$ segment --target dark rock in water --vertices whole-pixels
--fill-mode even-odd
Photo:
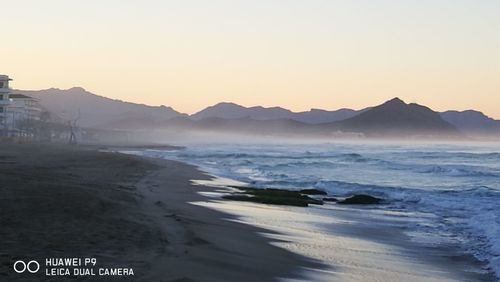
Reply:
[[[281,189],[261,189],[249,187],[232,187],[243,191],[238,193],[234,193],[230,195],[223,196],[224,199],[239,201],[244,201],[260,203],[266,204],[283,205],[297,206],[306,207],[310,204],[322,205],[323,201],[314,199],[300,193],[301,192]]]
[[[338,199],[334,198],[327,197],[322,199],[324,202],[338,202]]]
[[[338,202],[340,204],[367,204],[365,205],[372,204],[378,204],[383,201],[381,200],[383,199],[378,198],[368,195],[354,195],[352,196],[347,198],[343,200]]]
[[[293,198],[287,197],[286,198],[282,197],[273,197],[259,196],[237,195],[227,195],[222,198],[235,201],[244,201],[264,204],[281,205],[285,205],[303,207],[308,207],[309,202],[302,199]]]
[[[328,194],[324,191],[316,189],[304,189],[299,191],[301,194],[312,195],[326,195]]]

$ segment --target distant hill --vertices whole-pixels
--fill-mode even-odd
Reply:
[[[357,118],[352,121],[347,121],[341,126],[338,124],[329,128],[339,127],[339,129],[369,132],[368,128],[361,128],[363,123],[370,128],[377,128],[375,126],[385,124],[382,129],[387,130],[391,127],[399,130],[397,123],[399,122],[401,126],[405,124],[403,128],[410,130],[420,130],[424,128],[433,127],[429,133],[439,131],[448,133],[457,129],[469,135],[493,135],[500,136],[500,121],[492,119],[480,112],[471,110],[462,112],[456,111],[450,111],[437,113],[426,107],[415,104],[406,104],[398,98],[386,102],[386,104],[396,106],[393,110],[398,110],[397,104],[405,106],[399,109],[400,113],[392,113],[392,116],[388,116],[389,112],[379,114],[388,118],[383,123],[380,117],[372,121],[371,118],[374,113],[370,113],[370,118],[365,118],[370,120],[366,122],[359,121],[357,125],[355,121],[364,117]],[[241,119],[246,118],[258,120],[288,119],[303,123],[317,125],[338,122],[353,118],[372,109],[372,106],[361,110],[355,110],[346,108],[332,111],[320,109],[312,109],[308,111],[298,112],[293,112],[287,109],[279,107],[270,107],[268,108],[259,106],[251,107],[246,107],[233,103],[218,103],[190,116],[192,119],[197,121],[209,118],[234,119]],[[415,119],[410,123],[406,124],[401,115],[403,113],[406,120]],[[456,128],[450,130],[450,124]],[[441,121],[437,115],[440,115]],[[400,116],[397,120],[394,118]],[[409,115],[413,115],[412,119]],[[381,122],[373,122],[377,120]],[[380,132],[380,128],[376,129]]]
[[[84,127],[107,128],[114,123],[123,123],[127,120],[148,120],[154,123],[166,120],[171,118],[185,115],[174,110],[170,107],[162,106],[150,106],[121,101],[108,98],[91,93],[82,88],[77,87],[65,90],[53,88],[45,90],[30,91],[17,90],[13,92],[30,96],[38,99],[43,107],[53,114],[65,120],[71,120],[80,116],[78,124]]]
[[[208,109],[205,114],[221,114],[222,117],[208,117],[196,120],[184,118],[178,118],[170,120],[163,124],[165,128],[171,128],[189,130],[235,133],[260,134],[265,135],[284,135],[308,137],[316,136],[321,137],[350,137],[363,135],[369,137],[393,137],[412,138],[416,137],[427,138],[450,137],[464,137],[452,124],[443,120],[439,114],[424,106],[416,104],[407,104],[400,99],[396,98],[380,105],[363,111],[359,114],[341,121],[328,123],[310,124],[286,118],[264,119],[255,119],[250,116],[240,117],[236,114],[243,112],[251,114],[257,110],[262,111],[267,109],[259,108],[246,108],[233,104],[219,104]]]
[[[215,105],[208,107],[201,111],[190,116],[194,120],[200,120],[208,118],[236,119],[246,118],[247,117],[256,120],[264,120],[275,119],[288,118],[292,113],[291,111],[280,107],[266,108],[260,106],[248,108],[232,103],[219,103]]]
[[[354,116],[365,110],[358,111],[349,109],[342,109],[334,111],[330,111],[317,109],[312,109],[309,111],[299,112],[295,112],[279,107],[271,107],[267,108],[259,106],[251,107],[244,107],[240,105],[232,103],[219,103],[215,105],[208,107],[201,111],[190,116],[194,120],[200,120],[208,118],[236,119],[249,118],[256,120],[288,119],[305,123],[314,124],[326,123],[343,120]]]
[[[15,93],[31,96],[40,100],[40,104],[60,120],[72,120],[80,116],[79,126],[101,129],[140,130],[172,129],[181,130],[196,130],[234,132],[241,132],[269,134],[338,136],[339,133],[361,133],[368,136],[384,136],[395,135],[414,136],[418,135],[429,136],[439,135],[452,136],[458,135],[459,131],[471,136],[500,136],[500,122],[476,111],[451,111],[437,113],[426,107],[416,104],[408,104],[397,98],[391,100],[381,105],[360,110],[344,109],[331,111],[318,109],[300,112],[295,112],[279,107],[246,107],[232,103],[219,103],[190,116],[178,112],[168,106],[150,106],[111,99],[93,94],[81,88],[76,87],[67,90],[55,89],[32,91],[16,90]]]
[[[439,113],[432,111],[430,108],[416,104],[407,104],[399,98],[395,98],[353,117],[339,122],[333,123],[330,127],[349,132],[359,132],[371,136],[401,136],[401,137],[418,135],[427,136],[459,136],[460,133],[456,127],[442,119]]]
[[[485,115],[481,112],[472,110],[465,111],[448,111],[441,113],[441,117],[448,122],[456,127],[460,130],[469,135],[500,136],[500,121],[491,118]]]

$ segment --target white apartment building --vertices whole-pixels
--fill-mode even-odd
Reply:
[[[29,135],[28,131],[33,122],[40,120],[42,110],[38,103],[37,99],[21,94],[13,94],[9,86],[9,82],[12,80],[6,75],[0,75],[0,136],[25,136]]]
[[[8,130],[9,130],[10,125],[8,119],[7,109],[13,101],[10,98],[10,94],[11,92],[9,86],[9,82],[12,80],[6,75],[0,75],[0,130],[4,133],[0,133],[0,134],[5,135],[6,135]]]
[[[7,115],[12,115],[12,120],[13,118],[14,123],[22,121],[35,121],[40,120],[40,116],[42,111],[41,107],[39,105],[38,100],[29,96],[21,94],[14,94],[10,94],[11,103],[7,109]]]

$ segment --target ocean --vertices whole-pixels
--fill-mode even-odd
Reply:
[[[236,143],[230,144],[189,144],[184,150],[168,152],[151,150],[145,151],[144,155],[178,160],[199,166],[203,170],[211,174],[244,182],[253,187],[297,189],[314,188],[323,190],[333,197],[343,197],[355,194],[368,194],[385,199],[387,203],[370,209],[402,214],[412,218],[405,223],[405,232],[411,239],[421,244],[434,245],[452,243],[466,253],[471,254],[488,265],[488,270],[500,277],[500,145],[492,143],[422,144],[398,143],[347,143],[318,143],[296,144],[279,143],[251,144]]]

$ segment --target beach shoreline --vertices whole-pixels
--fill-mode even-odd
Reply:
[[[320,267],[318,263],[270,244],[271,240],[260,235],[264,230],[253,226],[240,223],[231,215],[190,204],[190,202],[205,200],[197,191],[210,188],[193,185],[190,180],[211,178],[192,166],[174,161],[153,159],[116,153],[100,152],[97,148],[54,145],[24,145],[6,144],[0,148],[2,184],[0,191],[0,239],[2,243],[0,254],[0,278],[12,281],[66,281],[70,280],[87,281],[101,280],[97,277],[45,276],[42,272],[33,274],[13,272],[13,263],[17,260],[35,260],[43,262],[46,258],[95,257],[101,266],[134,268],[134,277],[116,277],[116,280],[149,281],[275,281],[279,278],[301,278],[301,267]]]
[[[296,253],[323,262],[323,266],[319,268],[309,268],[304,273],[309,281],[469,281],[498,281],[493,273],[484,271],[486,265],[469,254],[462,253],[456,245],[424,245],[410,239],[400,221],[405,221],[405,217],[397,218],[395,222],[383,215],[383,209],[371,214],[371,207],[337,205],[326,203],[322,206],[299,207],[224,200],[220,196],[233,192],[230,184],[235,180],[220,178],[211,181],[199,180],[201,187],[211,186],[217,188],[216,192],[209,191],[201,193],[212,199],[211,201],[201,201],[193,204],[232,214],[238,217],[240,222],[268,230],[263,235],[278,242],[273,244]]]
[[[244,186],[254,188],[299,191],[303,189],[318,189],[339,201],[357,194],[365,194],[383,199],[382,204],[369,206],[344,206],[325,201],[325,205],[318,207],[314,205],[300,211],[305,212],[330,208],[320,223],[321,213],[303,221],[313,224],[304,230],[325,231],[331,237],[338,237],[337,233],[349,239],[355,235],[365,241],[378,241],[390,249],[395,249],[402,254],[411,253],[412,261],[420,262],[429,269],[438,269],[435,273],[446,273],[456,281],[499,281],[497,224],[498,214],[498,186],[494,180],[498,170],[496,147],[487,147],[477,144],[458,145],[452,144],[433,145],[371,144],[332,143],[328,144],[285,144],[251,143],[240,144],[226,143],[207,143],[191,144],[185,150],[168,152],[147,151],[141,153],[148,156],[178,160],[195,165],[215,176],[237,180],[239,184],[227,184],[228,188]],[[241,210],[247,200],[242,197],[228,197],[242,192],[231,190],[215,195],[211,192],[205,194],[213,197],[219,207],[233,209],[247,222],[259,225],[276,217],[272,205],[261,218],[253,218],[259,209]],[[396,225],[395,234],[402,230],[407,240],[393,240],[370,234],[378,228],[360,228],[364,226],[379,227],[371,222],[383,222],[379,229],[388,229],[387,225]],[[351,213],[362,215],[358,217],[347,216],[352,225],[324,224],[348,213],[337,210],[342,208],[349,208]],[[408,268],[417,276],[423,276],[419,271],[423,266],[416,264]],[[297,223],[292,220],[286,224],[285,229],[296,228]],[[270,230],[280,226],[281,222],[268,225]],[[220,198],[240,200],[230,204]],[[351,226],[363,232],[348,232]],[[271,200],[260,198],[253,201],[260,202]],[[355,248],[356,243],[345,243]],[[354,263],[360,259],[348,259]],[[342,267],[342,262],[333,264]],[[388,281],[385,277],[378,281]],[[359,279],[351,281],[367,281]],[[337,241],[333,240],[331,246]]]
[[[276,240],[260,235],[271,231],[240,222],[235,215],[192,204],[211,200],[201,194],[202,191],[213,190],[213,187],[194,184],[192,180],[203,180],[208,181],[213,178],[194,166],[180,162],[167,160],[150,158],[154,162],[162,167],[141,180],[138,184],[138,188],[144,197],[144,204],[152,218],[156,217],[167,237],[184,243],[168,245],[167,251],[175,255],[159,256],[154,264],[152,273],[147,280],[155,281],[165,277],[161,270],[166,265],[174,266],[169,276],[176,277],[183,277],[197,281],[277,281],[281,279],[307,279],[303,275],[303,268],[319,268],[325,266],[318,262],[273,245]]]
[[[389,222],[366,215],[362,209],[348,207],[328,210],[314,208],[285,207],[228,201],[220,198],[220,187],[211,184],[218,179],[193,165],[177,161],[111,152],[102,152],[103,147],[81,147],[46,145],[6,145],[0,149],[3,184],[0,193],[1,230],[0,239],[4,242],[0,257],[0,276],[11,281],[58,281],[54,277],[18,275],[12,269],[12,263],[17,259],[41,259],[48,257],[97,257],[101,265],[130,267],[134,269],[134,276],[117,278],[138,281],[319,281],[374,281],[379,279],[391,281],[497,281],[491,274],[475,272],[482,265],[468,256],[455,256],[445,247],[424,250],[416,248],[398,227]],[[320,222],[328,228],[330,235],[308,223],[312,221]],[[62,277],[60,281],[83,279],[75,277]],[[126,148],[140,151],[144,147]],[[169,150],[177,147],[162,147]],[[93,277],[84,280],[99,280]]]

